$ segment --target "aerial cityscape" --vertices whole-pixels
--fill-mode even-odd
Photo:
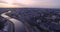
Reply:
[[[60,1],[59,3],[60,0],[0,0],[0,32],[60,32]]]

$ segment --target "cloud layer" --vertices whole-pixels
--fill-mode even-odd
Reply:
[[[60,0],[14,0],[12,1],[14,6],[19,7],[30,7],[43,8],[60,8],[60,1],[59,3]],[[6,1],[2,0],[0,0],[0,4],[1,2],[5,4],[6,4],[8,3]],[[1,3],[0,6],[2,7]],[[5,5],[4,4],[4,6],[5,6]],[[5,3],[5,2],[6,2],[6,3]]]

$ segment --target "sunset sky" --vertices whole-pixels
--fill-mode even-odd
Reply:
[[[60,0],[0,0],[0,8],[3,7],[30,7],[30,8],[32,7],[35,8],[33,7],[38,8],[60,8]]]

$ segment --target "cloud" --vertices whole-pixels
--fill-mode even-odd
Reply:
[[[11,8],[16,7],[16,8],[20,6],[14,5],[9,5],[4,3],[0,3],[0,8]]]
[[[60,8],[60,1],[59,3],[60,0],[18,0],[14,1],[12,6],[15,7],[13,6],[20,7],[31,7],[44,8]],[[2,6],[1,3],[0,6]],[[6,6],[5,3],[4,6]]]
[[[36,1],[32,0],[35,1],[30,5],[28,6],[37,7],[49,8],[59,8],[60,6],[60,1],[59,3],[60,0],[34,0]]]

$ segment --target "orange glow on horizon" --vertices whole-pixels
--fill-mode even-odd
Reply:
[[[16,7],[17,8],[19,6],[15,5],[10,5],[8,4],[0,3],[0,8],[12,8]]]

